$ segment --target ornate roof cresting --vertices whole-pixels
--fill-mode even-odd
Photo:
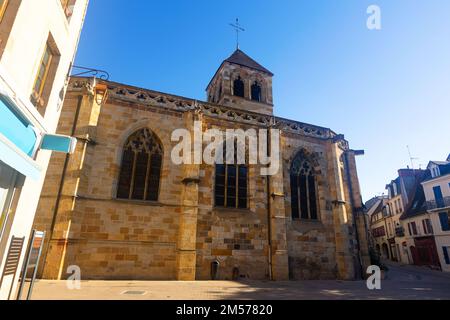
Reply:
[[[158,107],[181,112],[195,111],[209,117],[238,122],[264,127],[272,127],[280,129],[282,131],[309,137],[326,140],[333,139],[344,151],[349,149],[348,143],[343,136],[335,133],[331,129],[291,120],[229,107],[159,92],[125,85],[109,81],[98,80],[107,85],[109,98],[110,101],[115,99],[147,106]],[[83,89],[93,90],[93,78],[79,77],[73,77],[69,84],[68,91],[76,91]]]

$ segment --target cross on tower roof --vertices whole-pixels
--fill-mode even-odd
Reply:
[[[240,23],[239,25],[239,20],[237,17],[236,20],[235,24],[231,23],[230,22],[230,26],[231,26],[235,29],[236,33],[236,37],[237,49],[239,49],[239,33],[245,31],[245,29],[241,27]]]

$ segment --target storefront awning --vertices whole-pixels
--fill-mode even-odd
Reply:
[[[13,102],[6,96],[0,94],[0,160],[17,171],[26,176],[34,179],[38,179],[41,171],[37,164],[33,161],[32,157],[36,151],[37,137],[36,133],[32,126],[14,107]]]
[[[0,160],[9,166],[22,174],[35,180],[39,179],[41,172],[41,168],[30,158],[26,155],[20,150],[9,142],[1,133],[0,136]]]

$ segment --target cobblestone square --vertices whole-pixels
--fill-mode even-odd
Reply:
[[[36,284],[33,296],[33,300],[57,300],[61,299],[78,300],[234,300],[372,300],[411,299],[425,300],[432,299],[446,300],[450,299],[450,275],[420,267],[395,265],[391,264],[386,280],[382,281],[382,289],[373,291],[367,289],[365,281],[294,281],[273,282],[267,281],[247,281],[243,282],[223,281],[206,281],[188,282],[166,281],[88,281],[82,282],[80,290],[68,290],[65,281],[40,281]]]

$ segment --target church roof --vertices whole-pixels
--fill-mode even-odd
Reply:
[[[229,63],[238,65],[259,71],[267,74],[271,76],[275,75],[270,71],[261,65],[239,49],[237,49],[232,55],[223,61],[210,81],[207,87],[207,90],[215,78],[217,74],[221,68],[225,63]]]
[[[237,49],[230,57],[225,60],[225,62],[229,62],[230,63],[235,64],[246,67],[263,72],[273,76],[273,73],[267,69],[251,58],[249,56],[239,49]]]

